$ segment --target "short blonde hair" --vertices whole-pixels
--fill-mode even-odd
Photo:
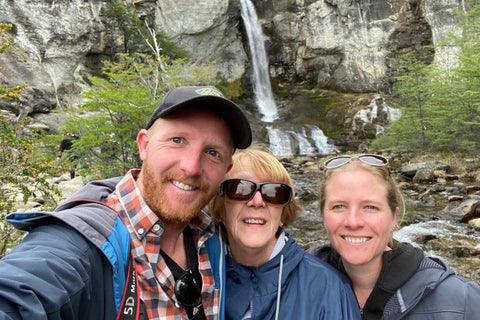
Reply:
[[[292,200],[283,208],[281,221],[284,227],[292,223],[303,210],[295,199],[295,191],[292,180],[286,169],[279,160],[269,153],[259,149],[251,148],[242,150],[234,154],[232,159],[233,165],[232,169],[225,175],[225,180],[234,178],[237,173],[247,169],[250,170],[261,179],[265,181],[283,183],[289,185],[292,189]],[[219,222],[222,220],[222,216],[225,212],[224,197],[217,194],[210,203],[210,209],[216,221]]]

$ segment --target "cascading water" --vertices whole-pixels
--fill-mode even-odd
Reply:
[[[328,143],[328,139],[325,135],[323,131],[319,128],[315,126],[311,126],[311,134],[310,134],[320,154],[327,154],[331,152],[336,150],[335,146],[332,145]]]
[[[333,145],[329,144],[327,138],[321,129],[313,125],[307,125],[301,129],[301,133],[290,130],[288,131],[284,131],[280,129],[269,126],[266,127],[270,144],[270,151],[276,156],[297,154],[300,155],[323,154],[327,154],[337,149]]]
[[[271,87],[268,68],[269,64],[267,59],[262,28],[259,21],[254,5],[250,0],[240,0],[241,4],[241,14],[246,30],[249,44],[253,73],[253,80],[255,99],[257,105],[260,112],[263,116],[262,121],[267,122],[272,122],[278,118],[277,109]]]
[[[267,126],[268,135],[270,143],[270,150],[275,156],[292,154],[292,149],[290,140],[290,135],[282,130],[276,129]]]
[[[305,128],[302,128],[302,132],[301,133],[295,132],[292,131],[292,133],[295,137],[298,142],[298,154],[303,155],[314,154],[315,150],[309,141],[307,137],[306,131]]]
[[[269,65],[265,48],[263,31],[254,6],[251,0],[240,0],[241,6],[241,14],[245,27],[247,35],[253,72],[253,76],[252,80],[254,88],[255,101],[259,111],[263,116],[261,120],[265,122],[272,122],[278,118],[277,106],[274,99],[269,76]],[[307,128],[310,134],[303,127],[301,133],[290,130],[286,131],[269,125],[267,128],[271,152],[275,155],[284,155],[299,154],[303,155],[319,153],[326,154],[336,149],[327,143],[327,139],[320,128],[313,126]]]

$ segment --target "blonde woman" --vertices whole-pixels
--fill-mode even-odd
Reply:
[[[474,283],[458,276],[440,259],[424,257],[423,251],[407,243],[400,243],[392,239],[394,229],[404,211],[404,202],[401,192],[390,174],[388,160],[382,156],[365,154],[338,156],[325,162],[325,176],[321,188],[320,209],[331,245],[311,249],[310,252],[331,264],[349,277],[364,319],[449,319],[478,319],[480,312],[480,287]]]

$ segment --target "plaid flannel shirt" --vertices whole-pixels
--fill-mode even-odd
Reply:
[[[162,221],[158,217],[146,204],[135,182],[140,169],[131,169],[116,186],[116,190],[107,199],[107,204],[121,214],[122,219],[130,234],[132,249],[140,290],[141,298],[145,304],[149,320],[173,320],[188,319],[184,309],[175,305],[174,278],[160,252],[161,245],[160,238],[164,230]],[[214,277],[204,243],[214,231],[214,222],[210,215],[204,211],[189,224],[193,231],[193,237],[196,244],[199,262],[199,270],[202,277],[202,302],[208,319],[218,319],[219,307],[219,292],[214,285]]]

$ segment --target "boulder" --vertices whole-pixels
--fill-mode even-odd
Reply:
[[[480,200],[476,199],[467,199],[457,206],[453,205],[449,205],[437,213],[436,217],[440,219],[453,220],[461,222],[467,222],[474,218],[480,218]]]

